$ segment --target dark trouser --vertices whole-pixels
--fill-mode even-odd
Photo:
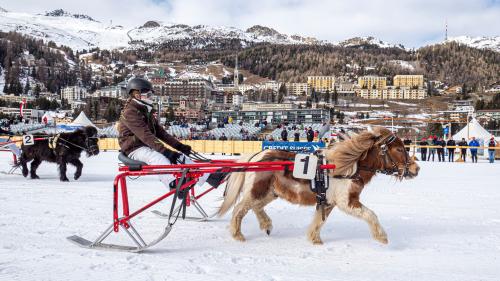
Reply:
[[[466,161],[466,153],[467,155],[466,149],[461,149],[461,158],[462,158],[465,163]]]
[[[430,159],[432,154],[432,161],[434,161],[435,157],[435,149],[430,149],[430,150],[427,160],[428,162]]]
[[[448,149],[448,161],[450,162],[454,162],[454,153],[455,149]]]
[[[439,162],[444,161],[444,149],[442,149],[438,148],[437,150],[438,160]]]
[[[427,155],[427,150],[421,150],[421,161],[426,161]]]
[[[471,154],[472,162],[477,163],[477,149],[476,151],[472,150],[471,149]]]

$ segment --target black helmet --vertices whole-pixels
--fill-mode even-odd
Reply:
[[[153,88],[151,83],[145,79],[136,77],[129,80],[127,84],[126,91],[129,95],[132,90],[137,90],[141,92],[146,92],[153,91]]]

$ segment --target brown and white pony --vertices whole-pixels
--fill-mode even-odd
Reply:
[[[329,187],[326,194],[328,204],[325,209],[325,220],[336,205],[343,212],[368,222],[373,238],[384,244],[388,243],[387,235],[379,222],[375,213],[360,202],[360,195],[363,189],[377,172],[408,179],[417,176],[420,167],[408,155],[401,140],[388,129],[381,127],[374,127],[332,147],[319,152],[325,156],[327,163],[336,165],[336,169],[329,172]],[[316,204],[316,194],[310,191],[310,181],[294,178],[291,172],[283,171],[271,171],[267,172],[236,172],[230,175],[224,195],[224,200],[218,212],[219,216],[225,214],[238,200],[241,194],[241,200],[234,208],[230,226],[231,235],[237,240],[245,241],[241,228],[242,219],[251,208],[254,212],[261,227],[269,236],[272,229],[272,221],[264,210],[265,206],[278,197],[298,205],[312,206]],[[291,152],[272,150],[267,150],[248,158],[240,160],[241,162],[258,161],[274,161],[293,160],[296,154]],[[324,222],[321,209],[317,209],[307,234],[309,240],[315,244],[323,244],[320,235],[320,230]]]

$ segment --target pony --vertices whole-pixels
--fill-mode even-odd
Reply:
[[[307,232],[308,239],[314,244],[322,244],[320,231],[327,217],[336,206],[345,213],[365,221],[369,226],[372,235],[374,239],[384,244],[388,243],[387,235],[374,212],[360,202],[360,195],[365,187],[377,173],[396,176],[399,180],[412,178],[417,176],[420,168],[409,156],[405,149],[403,142],[389,130],[383,127],[373,127],[331,147],[318,152],[325,157],[327,164],[334,164],[337,168],[328,171],[328,188],[326,192],[326,206],[323,210],[317,208],[312,222]],[[310,190],[310,181],[293,177],[291,171],[283,171],[249,172],[235,172],[229,175],[221,206],[218,211],[219,216],[224,215],[231,207],[235,205],[230,223],[230,231],[233,238],[240,241],[246,241],[241,231],[241,224],[244,217],[250,209],[255,213],[261,229],[270,235],[272,228],[272,221],[264,210],[265,206],[276,199],[281,198],[291,203],[306,206],[312,206],[317,204],[316,194]],[[250,157],[239,160],[240,162],[259,161],[292,161],[297,153],[277,150],[266,150]],[[236,204],[240,196],[241,200]]]
[[[79,159],[82,151],[86,150],[87,157],[94,156],[99,154],[98,137],[98,132],[96,127],[88,126],[69,133],[61,133],[56,135],[50,136],[39,134],[34,134],[35,142],[33,145],[22,145],[21,148],[22,153],[17,166],[21,166],[23,176],[27,177],[29,172],[32,179],[39,179],[36,170],[43,161],[53,162],[59,164],[60,181],[69,181],[66,175],[67,166],[68,162],[77,168],[73,179],[78,180],[82,174],[83,164]],[[28,170],[27,163],[31,161],[31,171]]]

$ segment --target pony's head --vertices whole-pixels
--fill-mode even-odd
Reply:
[[[80,147],[82,149],[86,151],[88,157],[98,155],[99,153],[99,149],[98,142],[99,138],[98,136],[98,132],[96,128],[92,126],[87,126],[85,127],[80,129],[75,132],[77,136],[75,140]]]
[[[400,179],[410,179],[416,177],[420,169],[418,165],[409,155],[404,146],[403,141],[389,130],[382,127],[376,127],[375,131],[380,132],[380,136],[376,139],[373,148],[379,156],[379,171],[386,174],[396,176]]]
[[[418,175],[419,167],[414,160],[411,159],[405,149],[402,141],[388,129],[378,126],[362,132],[345,141],[338,143],[331,149],[327,149],[325,154],[328,161],[336,165],[333,175],[346,176],[352,176],[360,169],[370,170],[396,176],[401,179],[404,178],[412,178]]]

